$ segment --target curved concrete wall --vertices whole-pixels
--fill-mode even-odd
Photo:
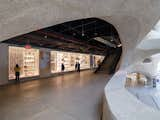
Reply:
[[[106,100],[104,101],[103,114],[103,120],[159,120],[160,116],[160,111],[154,110],[154,109],[149,107],[140,101],[133,95],[127,91],[124,87],[127,71],[123,71],[121,70],[115,74],[108,84],[105,89],[105,94]],[[110,111],[108,109],[109,107]]]

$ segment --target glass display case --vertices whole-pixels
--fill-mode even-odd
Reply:
[[[20,72],[20,76],[21,78],[24,77],[30,77],[39,75],[39,50],[37,49],[26,49],[22,47],[15,47],[9,46],[9,79],[14,79],[15,77],[15,75],[14,68],[17,63],[20,67],[21,68]]]
[[[51,72],[53,73],[57,72],[61,72],[61,64],[63,63],[65,67],[65,70],[63,71],[73,71],[75,70],[75,66],[76,62],[79,62],[81,65],[81,69],[86,69],[90,68],[90,56],[91,55],[87,54],[74,53],[68,52],[52,51],[51,52]]]

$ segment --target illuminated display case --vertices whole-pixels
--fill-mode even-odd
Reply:
[[[75,70],[75,66],[76,62],[79,62],[81,67],[81,69],[89,69],[90,67],[90,56],[91,55],[87,54],[74,53],[68,52],[52,51],[51,52],[51,72],[53,73],[57,72],[61,72],[61,64],[63,63],[65,67],[65,71],[71,71]]]
[[[9,79],[14,79],[15,77],[15,75],[14,68],[17,63],[20,67],[21,68],[20,75],[21,79],[23,77],[30,77],[39,75],[39,50],[37,49],[26,49],[22,47],[15,47],[9,46]]]

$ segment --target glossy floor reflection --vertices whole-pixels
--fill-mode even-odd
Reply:
[[[95,74],[90,71],[85,71],[80,73],[73,73],[55,77],[51,78],[32,81],[27,82],[15,85],[11,85],[4,87],[0,88],[0,120],[99,120],[99,113],[98,115],[99,108],[99,104],[102,97],[104,88],[109,78],[109,76],[105,74],[99,73],[100,74]]]

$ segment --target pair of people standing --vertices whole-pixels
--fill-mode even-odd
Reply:
[[[80,72],[80,63],[78,62],[76,62],[75,66],[75,70],[78,72]]]

